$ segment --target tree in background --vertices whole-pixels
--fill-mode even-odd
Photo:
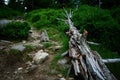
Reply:
[[[59,8],[68,7],[73,7],[74,3],[74,0],[56,0],[57,4]]]
[[[108,9],[112,9],[111,8],[120,6],[120,0],[101,0],[102,2],[102,8]]]
[[[34,0],[35,9],[36,8],[47,8],[52,6],[50,5],[53,5],[54,0]]]
[[[110,9],[114,7],[116,7],[120,5],[120,0],[80,0],[81,2],[81,4],[86,4],[92,6],[99,6],[100,7],[101,5],[101,8]]]
[[[0,0],[0,6],[3,5],[4,5],[4,0]]]
[[[29,11],[34,9],[34,0],[24,0],[24,7],[26,7],[26,11]]]
[[[54,6],[55,2],[55,0],[24,0],[24,6],[27,7],[27,11],[34,10],[32,9],[45,8],[49,8]]]
[[[93,6],[98,5],[99,0],[81,0],[81,4],[85,4]]]
[[[8,6],[13,9],[20,11],[23,11],[24,9],[23,1],[25,0],[9,0]]]

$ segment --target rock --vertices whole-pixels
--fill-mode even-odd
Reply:
[[[24,72],[22,67],[21,67],[17,69],[17,73],[23,73]]]
[[[54,69],[52,71],[51,69],[51,74],[57,74],[59,72]]]
[[[74,78],[70,77],[69,76],[68,80],[74,80]]]
[[[12,44],[12,42],[10,41],[4,40],[0,40],[0,46],[6,46]]]
[[[62,77],[63,78],[57,78],[53,80],[66,80],[66,79]]]
[[[33,64],[29,66],[28,66],[25,71],[25,73],[31,72],[32,71],[36,69],[37,67],[38,66]]]
[[[40,39],[40,34],[41,33],[37,32],[38,31],[32,28],[33,29],[29,30],[29,35],[28,40],[30,41]]]
[[[13,49],[18,50],[22,52],[23,51],[25,50],[25,46],[24,48],[23,44],[17,44],[15,45],[14,45],[10,48]]]
[[[36,55],[32,53],[31,53],[30,54],[26,54],[31,58],[32,58]]]
[[[26,42],[26,40],[23,40],[22,43],[25,44]]]
[[[59,50],[62,46],[55,46],[55,50]]]
[[[24,64],[31,65],[33,64],[29,61]]]
[[[67,80],[64,78],[60,78],[60,80]]]
[[[6,24],[10,23],[12,20],[2,19],[4,20],[0,20],[0,28],[6,26]]]
[[[61,78],[62,78],[63,75],[62,74],[58,74],[58,77]]]
[[[43,60],[44,62],[47,57],[48,59],[49,54],[45,52],[42,51],[44,50],[40,50],[36,53],[35,54],[34,58],[33,56],[33,61],[38,64],[43,62]]]

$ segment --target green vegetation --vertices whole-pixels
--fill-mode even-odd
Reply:
[[[53,45],[51,44],[53,43],[48,42],[44,42],[42,43],[44,48],[48,48]]]
[[[102,1],[103,3],[99,9],[98,6],[98,1],[94,0],[83,0],[79,3],[79,0],[57,0],[57,3],[56,0],[24,0],[24,5],[21,4],[22,2],[18,0],[18,3],[14,0],[10,0],[8,6],[12,8],[12,9],[9,8],[5,6],[1,6],[0,7],[0,19],[4,19],[4,18],[8,19],[12,19],[17,16],[22,14],[19,12],[14,10],[18,10],[23,12],[32,10],[34,11],[28,12],[25,16],[26,20],[35,28],[39,30],[47,30],[50,40],[57,42],[57,43],[63,47],[60,50],[56,51],[53,50],[53,54],[55,55],[51,63],[51,67],[59,71],[63,74],[66,75],[66,73],[67,69],[65,67],[65,69],[58,67],[57,62],[58,60],[62,59],[61,54],[67,50],[68,50],[69,44],[68,46],[69,37],[64,33],[69,29],[67,25],[63,22],[57,19],[57,18],[61,19],[65,19],[64,12],[63,10],[58,8],[68,7],[72,8],[78,4],[80,3],[78,10],[73,9],[73,15],[72,20],[74,24],[82,33],[85,28],[89,33],[88,38],[89,41],[97,42],[100,43],[100,46],[89,45],[94,50],[98,51],[98,52],[102,57],[103,58],[117,58],[119,57],[118,53],[120,52],[120,39],[119,35],[120,29],[120,7],[118,7],[120,0],[104,0]],[[16,39],[14,40],[21,39],[27,39],[28,35],[28,30],[29,32],[30,26],[27,22],[11,22],[4,27],[0,27],[0,39]],[[11,50],[9,55],[6,57],[10,59],[13,58],[16,60],[20,60],[23,56],[27,61],[28,57],[27,53],[33,50],[33,46],[29,45],[25,45],[26,49],[25,54],[21,54],[21,52],[15,50]],[[113,73],[118,77],[120,73],[120,72],[116,70],[120,70],[119,69],[120,64],[108,64],[108,66]],[[47,43],[43,43],[44,48],[48,48],[53,45],[52,43],[48,42]],[[27,10],[24,10],[25,5],[27,8]],[[4,5],[2,1],[0,4],[2,3],[2,5]],[[95,6],[97,7],[92,7],[91,6]],[[51,8],[55,8],[56,9],[51,9]],[[33,10],[33,9],[37,9],[38,10]],[[88,4],[86,5],[82,5],[84,4]],[[115,65],[114,66],[114,67],[111,66]],[[43,9],[46,8],[48,9]],[[100,9],[103,8],[105,9]],[[107,10],[110,9],[112,10]]]
[[[118,53],[116,52],[112,52],[108,49],[106,48],[102,45],[90,45],[90,47],[91,49],[96,51],[100,54],[103,59],[106,59],[111,58],[109,59],[115,58],[119,58],[120,57]]]
[[[58,67],[57,62],[59,59],[62,59],[61,54],[67,50],[68,50],[68,43],[69,39],[67,35],[65,34],[67,30],[68,31],[69,28],[68,27],[65,23],[56,19],[57,18],[59,18],[64,19],[63,12],[62,10],[46,9],[42,9],[38,10],[35,10],[29,13],[28,14],[26,17],[30,23],[32,23],[33,26],[38,29],[42,30],[46,30],[50,39],[51,40],[52,40],[59,43],[59,44],[63,46],[62,47],[59,51],[55,52],[57,51],[54,51],[54,55],[55,55],[52,61],[51,66],[53,68],[59,71],[65,75],[66,75],[66,73],[67,69],[65,67],[65,69]],[[49,47],[53,44],[49,43],[44,43],[44,47],[48,48]]]
[[[34,50],[34,46],[30,45],[25,45],[26,51],[26,52],[30,52]]]
[[[30,29],[30,25],[26,22],[11,22],[9,23],[5,26],[0,28],[0,34],[2,40],[2,38],[5,39],[3,38],[7,39],[5,38],[9,39],[13,39],[12,40],[16,39],[20,39],[20,40],[28,37],[28,34]]]
[[[20,15],[21,15],[21,13],[10,8],[4,6],[0,6],[0,19],[5,19],[3,18],[11,19],[17,16]],[[14,16],[14,17],[13,17],[13,16]]]
[[[89,32],[88,39],[89,40],[93,40],[91,41],[97,42],[102,44],[106,47],[114,51],[120,52],[119,45],[115,45],[118,44],[120,44],[120,37],[118,36],[120,31],[120,26],[117,21],[113,19],[109,11],[107,10],[105,10],[98,8],[87,6],[84,5],[84,6],[79,7],[78,11],[75,11],[74,13],[73,20],[76,27],[82,31],[84,29],[85,29]]]
[[[115,45],[118,44],[119,44],[120,37],[114,35],[119,35],[118,33],[120,30],[118,22],[112,17],[109,10],[105,10],[98,8],[88,6],[84,5],[82,7],[81,5],[77,11],[75,9],[74,14],[72,19],[74,23],[74,24],[80,31],[81,32],[85,29],[89,31],[88,40],[89,40],[101,43],[101,46],[95,46],[91,45],[90,47],[94,50],[98,51],[103,58],[118,58],[119,56],[117,52],[113,52],[110,50],[119,50],[119,45]],[[65,75],[67,75],[63,73],[66,73],[66,67],[65,69],[58,67],[57,62],[58,60],[62,59],[61,54],[67,50],[68,50],[68,43],[69,39],[65,32],[68,31],[68,26],[63,22],[56,19],[56,18],[65,19],[63,15],[63,11],[62,10],[48,9],[38,9],[40,10],[35,10],[29,13],[28,14],[26,17],[29,22],[36,28],[40,30],[47,30],[50,40],[52,40],[61,43],[59,44],[63,46],[62,47],[59,51],[55,52],[54,53],[55,56],[52,61],[51,66],[53,68],[59,71]],[[48,47],[52,45],[49,43],[44,45]]]
[[[114,8],[111,10],[111,14],[114,19],[120,24],[120,6],[116,7],[118,8]]]
[[[38,29],[42,28],[43,27],[55,27],[60,30],[64,30],[68,29],[68,27],[65,23],[58,20],[56,19],[59,18],[63,18],[64,20],[64,15],[62,13],[64,12],[62,10],[48,9],[41,9],[39,10],[35,10],[27,14],[26,19],[27,17],[28,21],[30,21],[33,25],[34,26]],[[60,27],[63,26],[65,27]]]

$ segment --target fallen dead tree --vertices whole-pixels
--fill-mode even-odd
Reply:
[[[69,55],[66,57],[70,58],[71,63],[74,70],[74,74],[80,79],[78,80],[117,80],[114,76],[108,69],[102,60],[102,59],[96,51],[91,50],[87,43],[86,38],[88,33],[85,29],[83,33],[84,34],[79,33],[79,31],[74,27],[73,23],[70,18],[72,17],[72,13],[71,10],[69,14],[66,10],[65,13],[66,11],[66,16],[67,20],[65,20],[66,22],[69,26],[69,32],[67,33],[70,37],[69,46],[69,50],[62,55],[62,56]],[[69,74],[70,72],[71,67],[68,72]]]

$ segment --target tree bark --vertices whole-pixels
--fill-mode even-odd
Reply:
[[[41,35],[40,42],[48,42],[49,40],[49,38],[46,30],[42,31]]]
[[[64,12],[66,12],[66,16],[67,20],[66,21],[69,26],[69,31],[68,33],[70,37],[69,45],[69,49],[68,52],[69,56],[68,56],[71,60],[71,64],[73,65],[74,73],[78,78],[79,76],[79,80],[81,80],[81,78],[82,76],[84,80],[118,80],[113,76],[112,72],[111,74],[110,72],[106,66],[103,62],[102,59],[96,51],[91,50],[87,43],[86,38],[88,34],[88,33],[85,29],[83,33],[84,34],[79,33],[79,31],[74,27],[73,23],[70,18],[72,17],[72,13],[71,11],[68,15],[67,11]]]

